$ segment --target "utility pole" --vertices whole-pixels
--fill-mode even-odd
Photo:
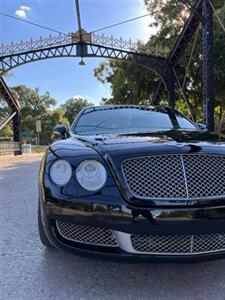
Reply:
[[[209,131],[214,131],[214,100],[215,102],[214,95],[214,74],[213,51],[213,10],[208,0],[202,0],[202,16],[204,17],[205,21],[203,25],[203,90],[204,112],[204,120],[206,124]]]
[[[75,0],[76,6],[77,24],[78,24],[79,42],[76,46],[76,52],[81,58],[81,63],[80,61],[79,65],[85,65],[84,61],[83,60],[84,55],[87,54],[87,46],[84,42],[83,32],[84,30],[82,28],[81,22],[80,9],[79,4],[79,0]]]
[[[75,0],[76,6],[77,21],[79,34],[81,44],[83,42],[82,31],[81,20],[80,13],[79,0]]]
[[[37,135],[36,142],[36,146],[39,146],[40,144],[40,139],[41,125],[41,121],[40,120],[36,120],[36,131]]]

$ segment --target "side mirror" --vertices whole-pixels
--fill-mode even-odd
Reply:
[[[201,123],[196,123],[196,124],[199,129],[203,131],[207,130],[207,126],[205,124]]]
[[[62,139],[66,139],[68,136],[68,128],[67,126],[62,124],[63,125],[56,125],[53,130],[53,134],[61,138]]]

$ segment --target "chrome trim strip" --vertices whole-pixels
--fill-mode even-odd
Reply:
[[[183,173],[185,185],[187,196],[188,199],[189,197],[188,186],[186,172],[184,162],[183,155],[180,155],[181,162],[183,170]]]
[[[130,236],[132,235],[123,232],[117,231],[113,231],[114,234],[116,238],[118,244],[121,249],[127,252],[132,253],[136,253],[136,252],[133,247],[132,244]]]
[[[191,235],[191,248],[190,252],[193,253],[194,241],[194,237],[195,236]]]

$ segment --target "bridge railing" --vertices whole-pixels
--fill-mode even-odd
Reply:
[[[121,49],[125,49],[129,50],[136,49],[138,44],[132,41],[131,39],[127,40],[122,39],[122,37],[120,38],[116,38],[111,35],[112,36],[107,36],[103,34],[97,34],[93,33],[92,36],[92,43],[94,44],[98,44],[106,46],[113,47]]]
[[[8,55],[25,51],[33,50],[37,50],[43,48],[48,48],[46,47],[61,45],[66,44],[71,42],[71,35],[69,34],[60,34],[56,36],[49,35],[48,37],[41,37],[37,39],[31,39],[26,41],[20,40],[22,41],[14,43],[12,42],[9,44],[1,44],[0,47],[0,56]]]
[[[54,36],[50,35],[47,37],[41,37],[37,39],[31,39],[27,41],[22,40],[19,42],[7,44],[0,44],[0,56],[5,56],[20,53],[25,51],[29,51],[36,50],[57,46],[69,44],[74,42],[74,36],[77,33],[70,33],[66,34],[61,34]],[[166,55],[164,51],[158,47],[148,47],[148,50],[144,48],[140,49],[140,42],[133,42],[131,39],[127,40],[120,38],[116,38],[112,36],[108,36],[101,34],[91,33],[91,43],[108,47],[116,48],[122,50],[127,50],[135,52],[144,54],[148,54],[164,56]]]

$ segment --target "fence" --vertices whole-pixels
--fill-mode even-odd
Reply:
[[[0,155],[6,155],[13,154],[17,151],[20,151],[20,147],[19,143],[13,142],[0,142]]]
[[[10,155],[20,151],[20,144],[15,142],[0,142],[0,155]],[[46,146],[38,145],[32,145],[31,148],[31,152],[34,153],[41,153],[45,151],[46,150]]]

